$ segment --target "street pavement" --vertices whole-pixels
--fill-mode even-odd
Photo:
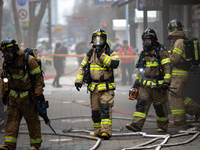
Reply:
[[[71,136],[66,136],[63,134],[91,136],[86,130],[92,132],[93,128],[91,116],[91,112],[89,96],[86,86],[82,87],[79,93],[74,86],[74,83],[78,66],[76,59],[71,57],[66,63],[65,72],[68,75],[60,77],[60,82],[63,87],[61,88],[56,88],[51,85],[53,81],[52,75],[55,75],[55,69],[51,66],[45,66],[45,83],[46,85],[44,89],[45,98],[49,101],[48,116],[51,121],[51,125],[57,133],[63,135],[55,135],[49,127],[41,120],[42,134],[43,142],[40,150],[88,150],[95,145],[96,141],[91,139]],[[113,111],[113,134],[116,134],[108,141],[102,139],[97,149],[100,150],[119,150],[125,148],[130,148],[154,139],[154,137],[147,137],[140,135],[122,135],[126,133],[132,133],[125,128],[125,125],[132,122],[132,116],[135,110],[136,100],[128,100],[128,92],[131,86],[129,85],[121,86],[121,78],[115,78],[116,83],[115,100]],[[184,142],[194,136],[195,133],[179,137],[173,137],[172,135],[178,134],[181,130],[185,131],[195,127],[199,127],[199,122],[193,122],[193,117],[187,116],[188,124],[182,127],[170,127],[166,133],[157,133],[157,128],[155,111],[153,107],[151,107],[142,131],[143,132],[149,135],[171,135],[167,143],[168,144]],[[17,143],[17,150],[28,150],[30,146],[29,143],[29,135],[24,132],[28,132],[24,119],[21,121],[20,132]],[[190,143],[167,147],[162,147],[163,150],[186,150],[190,149],[195,150],[200,150],[200,138],[198,137]],[[162,143],[164,139],[163,138],[144,146],[150,146]],[[0,133],[0,145],[4,144],[3,133]],[[170,122],[172,119],[171,114],[169,116]],[[119,137],[115,135],[120,134]],[[150,148],[155,149],[156,147]]]

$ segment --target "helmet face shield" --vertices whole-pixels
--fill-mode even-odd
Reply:
[[[106,44],[107,36],[105,31],[101,29],[98,29],[94,31],[92,35],[92,38],[91,43],[93,43],[93,46],[94,48],[99,47],[97,48],[102,49]]]
[[[93,41],[93,45],[101,45],[105,42],[105,38],[104,38],[101,36],[94,36],[92,40]]]

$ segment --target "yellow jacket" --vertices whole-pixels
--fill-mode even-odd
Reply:
[[[92,82],[89,86],[88,84],[88,89],[91,91],[93,91],[96,85],[98,87],[98,91],[102,91],[109,90],[105,87],[109,87],[110,90],[115,88],[114,78],[113,73],[113,69],[115,69],[118,67],[119,61],[119,57],[115,51],[110,51],[110,56],[109,56],[105,53],[105,49],[108,48],[105,46],[102,50],[102,54],[99,60],[97,57],[97,54],[94,50],[90,60],[90,74],[93,81]],[[83,84],[83,80],[84,74],[85,69],[83,67],[86,63],[87,65],[88,57],[86,54],[85,56],[78,71],[76,78],[75,83],[79,83]],[[106,82],[100,82],[99,79],[100,81],[100,76],[104,76],[103,80],[107,80],[113,78],[113,80],[110,80]],[[117,65],[112,65],[115,63]],[[97,82],[98,80],[99,82]]]
[[[141,85],[153,88],[154,87],[160,87],[163,83],[167,83],[170,84],[171,80],[171,63],[168,52],[164,49],[166,48],[164,46],[162,51],[159,51],[159,55],[160,59],[155,57],[154,55],[156,50],[154,46],[150,51],[144,53],[145,56],[144,59],[146,62],[145,67],[145,71],[143,74],[143,81],[142,78],[142,73],[138,72],[137,74],[135,83],[140,83],[140,85]]]

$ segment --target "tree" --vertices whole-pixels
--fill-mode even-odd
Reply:
[[[46,10],[47,4],[50,0],[42,0],[40,5],[40,9],[37,15],[35,17],[35,10],[38,2],[37,1],[33,1],[29,2],[29,6],[30,18],[31,18],[29,22],[28,34],[29,42],[29,47],[35,47],[37,40],[38,32],[40,28],[42,18],[43,18],[45,10]]]
[[[17,39],[18,43],[22,43],[22,36],[20,30],[19,20],[18,19],[16,5],[16,1],[15,0],[13,1],[12,2],[13,13],[15,24],[17,37],[18,41]]]
[[[28,43],[27,47],[31,47],[31,48],[35,47],[37,40],[38,32],[40,28],[42,18],[43,18],[46,9],[47,3],[51,0],[43,0],[39,2],[41,3],[40,4],[36,1],[29,1],[29,16],[30,18],[28,30]],[[18,39],[18,43],[21,43],[22,41],[22,37],[21,35],[19,22],[17,14],[16,4],[15,0],[13,0],[12,3],[13,9],[13,13],[15,24],[17,37]],[[39,11],[37,15],[35,15],[35,12],[37,5],[40,5],[40,7]]]
[[[2,26],[2,16],[3,10],[2,12],[3,8],[3,0],[0,0],[0,30],[1,32]],[[2,39],[2,33],[0,32],[0,42]]]

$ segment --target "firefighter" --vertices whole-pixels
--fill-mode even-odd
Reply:
[[[140,132],[142,129],[152,102],[156,112],[157,118],[157,125],[158,127],[157,132],[166,132],[168,128],[168,114],[166,104],[167,98],[167,94],[166,90],[170,84],[171,76],[171,67],[169,55],[164,46],[159,43],[155,32],[153,29],[148,28],[142,33],[143,47],[144,50],[140,53],[138,63],[137,61],[136,67],[139,71],[138,70],[137,76],[133,88],[139,88],[139,95],[137,99],[136,110],[133,115],[133,120],[131,124],[126,124],[126,128],[134,132]]]
[[[173,122],[168,123],[171,126],[178,126],[185,125],[186,123],[186,116],[185,114],[187,113],[192,116],[196,115],[194,119],[196,122],[200,115],[200,106],[193,100],[189,97],[183,95],[183,91],[188,80],[190,65],[185,59],[185,48],[183,43],[185,36],[186,38],[183,28],[182,24],[179,20],[176,19],[172,20],[168,23],[168,29],[169,33],[168,38],[171,42],[171,47],[172,53],[170,56],[170,58],[172,66],[172,72],[171,87],[175,87],[177,89],[172,89],[172,91],[176,93],[176,95],[171,92],[169,92],[169,97],[170,107],[172,114],[173,118]],[[177,94],[177,98],[176,100],[176,96]]]
[[[36,107],[35,101],[44,101],[43,88],[43,76],[39,66],[36,59],[29,55],[28,60],[28,65],[26,69],[24,66],[24,51],[19,48],[17,43],[13,38],[8,37],[1,42],[0,48],[3,53],[4,60],[3,64],[2,77],[3,81],[2,92],[2,98],[4,105],[7,105],[6,128],[5,127],[4,139],[5,145],[0,145],[0,150],[15,150],[16,148],[18,133],[21,120],[23,116],[27,124],[29,132],[30,139],[30,143],[31,147],[30,150],[36,150],[40,147],[42,142],[41,131],[41,127],[38,113]],[[7,81],[9,87],[5,86]]]
[[[114,91],[116,86],[114,82],[113,69],[117,68],[119,64],[119,57],[115,51],[110,49],[109,45],[106,41],[107,39],[107,35],[105,31],[101,29],[98,29],[93,32],[92,37],[91,43],[93,44],[92,48],[85,56],[82,62],[75,80],[75,85],[78,91],[79,91],[82,86],[83,82],[88,83],[88,89],[90,92],[90,100],[92,111],[92,118],[93,122],[94,132],[91,136],[96,137],[101,137],[105,140],[107,140],[111,137],[112,133],[112,108],[114,104],[114,95],[115,95]],[[87,66],[86,68],[83,66]],[[84,71],[89,70],[86,72]]]

